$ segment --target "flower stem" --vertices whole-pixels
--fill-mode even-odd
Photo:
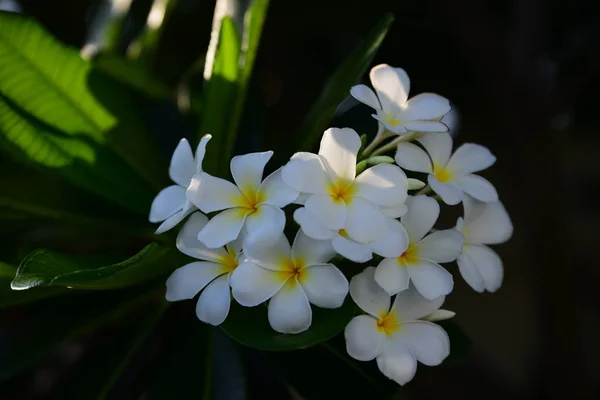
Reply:
[[[411,141],[414,137],[414,132],[410,132],[402,136],[400,136],[391,141],[387,144],[381,147],[373,152],[373,156],[379,155],[388,151],[391,150],[395,149],[398,143]]]
[[[362,153],[361,158],[366,158],[376,147],[378,145],[384,140],[391,136],[392,134],[385,130],[380,133],[376,135],[376,136],[370,144],[364,149]]]
[[[432,188],[428,185],[416,193],[416,195],[424,195],[428,194],[432,192]]]

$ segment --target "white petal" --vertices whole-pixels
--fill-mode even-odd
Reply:
[[[320,144],[319,155],[326,161],[326,165],[334,172],[335,176],[349,180],[354,180],[356,172],[356,162],[357,154],[361,146],[361,141],[359,136],[353,129],[347,128],[329,128],[324,133]]]
[[[448,294],[453,290],[453,277],[448,271],[438,264],[428,260],[420,259],[418,263],[412,264],[408,267],[408,272],[415,287],[420,294],[427,299],[432,300]]]
[[[428,133],[444,133],[448,132],[448,128],[445,124],[441,122],[431,121],[417,121],[415,122],[407,123],[404,125],[407,130],[410,131]]]
[[[453,318],[456,314],[455,312],[447,310],[439,309],[441,310],[437,310],[430,314],[422,318],[422,320],[433,322],[447,320]]]
[[[304,205],[306,201],[311,194],[306,193],[302,193],[298,195],[298,196],[293,202],[293,204]]]
[[[237,267],[232,273],[230,277],[230,282],[233,296],[238,303],[244,306],[252,307],[262,303],[270,298],[283,287],[290,275],[289,273],[276,272],[262,268],[251,262],[244,262]]]
[[[440,210],[438,202],[433,198],[423,195],[417,196],[409,196],[406,204],[408,208],[408,212],[401,218],[401,222],[407,231],[411,241],[415,243],[421,240],[431,229],[437,220]]]
[[[233,208],[231,209],[225,210],[214,216],[200,232],[197,239],[209,248],[214,248],[221,247],[237,239],[246,219],[246,215],[243,209],[237,208]]]
[[[417,366],[417,361],[409,346],[401,342],[397,343],[389,340],[387,340],[384,345],[381,355],[377,357],[377,365],[381,372],[388,378],[394,381],[400,385],[403,385],[412,380],[416,372]]]
[[[239,189],[232,183],[223,179],[212,176],[203,172],[194,176],[187,190],[187,199],[202,211],[208,213],[234,207],[238,207],[245,203],[243,195]]]
[[[301,278],[299,281],[310,303],[323,308],[336,308],[341,307],[349,290],[349,285],[347,280],[343,274],[332,264],[323,264],[319,265],[313,265],[302,270]]]
[[[179,211],[182,210],[185,203],[185,189],[180,186],[173,185],[161,190],[154,199],[152,203],[149,217],[149,221],[153,223],[159,222],[165,220]]]
[[[288,271],[288,269],[284,264],[291,261],[291,249],[287,237],[281,232],[274,237],[254,236],[249,236],[244,244],[244,255],[252,262],[264,268],[275,271]]]
[[[486,246],[480,245],[467,245],[457,262],[462,276],[471,287],[478,292],[482,292],[486,290],[490,292],[495,292],[502,286],[504,272],[502,260],[494,251]]]
[[[389,218],[398,218],[403,216],[407,213],[408,209],[408,207],[404,204],[399,204],[392,207],[381,207],[381,211]]]
[[[230,163],[230,167],[233,178],[236,184],[239,188],[246,196],[250,197],[254,195],[260,186],[262,180],[264,168],[267,163],[273,155],[272,151],[252,153],[233,157]]]
[[[282,167],[280,168],[268,176],[262,183],[259,190],[264,198],[264,203],[276,206],[281,208],[297,200],[299,192],[293,189],[283,181],[281,174]]]
[[[318,155],[304,152],[300,152],[295,154],[287,164],[282,169],[282,177],[285,183],[294,189],[302,193],[309,193],[326,194],[330,183],[325,167],[322,160]]]
[[[413,143],[403,142],[398,144],[395,156],[395,160],[398,165],[406,170],[420,172],[428,173],[432,172],[432,166],[430,158],[425,151]]]
[[[451,108],[448,99],[433,93],[422,93],[413,97],[407,101],[402,110],[399,118],[404,121],[416,121],[435,120],[439,119],[449,112]]]
[[[370,74],[370,79],[374,88],[375,88],[382,107],[385,112],[395,116],[400,111],[400,107],[406,103],[410,89],[410,81],[408,76],[404,70],[400,68],[394,68],[385,64],[381,64],[371,69]]]
[[[198,233],[206,226],[209,221],[207,217],[200,212],[195,212],[183,226],[177,237],[176,244],[178,250],[187,255],[202,260],[219,263],[228,255],[224,248],[217,248],[209,249],[198,240]]]
[[[294,220],[300,225],[302,230],[306,235],[315,239],[322,240],[329,240],[335,236],[336,232],[327,228],[316,218],[307,213],[304,207],[302,207],[297,209],[294,213]]]
[[[352,319],[346,327],[344,333],[346,344],[347,353],[353,358],[360,361],[370,361],[380,355],[383,348],[385,338],[385,334],[377,329],[377,320],[371,316],[361,315]]]
[[[467,243],[480,244],[497,244],[505,242],[512,236],[513,230],[513,226],[509,216],[506,210],[501,202],[487,203],[483,203],[466,196],[463,201],[465,209],[464,233]]]
[[[350,93],[354,98],[372,108],[378,110],[382,108],[377,97],[375,93],[370,88],[365,85],[358,85],[351,87]]]
[[[410,277],[406,267],[398,263],[396,258],[384,258],[379,264],[376,269],[374,278],[378,285],[386,291],[390,296],[405,290],[409,287]]]
[[[271,326],[276,332],[293,334],[302,332],[308,329],[312,321],[312,311],[308,300],[301,286],[297,283],[295,279],[289,279],[287,283],[271,298],[268,308],[268,319]]]
[[[464,242],[464,236],[458,231],[454,229],[448,229],[435,232],[425,237],[416,246],[419,257],[439,263],[444,263],[451,262],[457,259],[461,253]]]
[[[417,360],[427,366],[435,366],[440,364],[450,354],[450,343],[449,338],[444,329],[434,323],[422,321],[416,321],[412,322],[407,322],[403,324],[395,339],[405,343],[410,347]]]
[[[363,271],[352,278],[350,284],[350,294],[355,303],[364,311],[377,318],[383,313],[387,313],[390,308],[390,297],[376,282],[374,278],[375,271],[375,267],[366,267]]]
[[[175,270],[169,277],[166,282],[166,300],[171,302],[183,300],[192,298],[209,283],[217,277],[226,272],[222,265],[211,262],[193,262]]]
[[[346,258],[352,261],[359,263],[363,263],[370,260],[372,257],[372,250],[369,244],[361,244],[340,235],[335,236],[331,242],[334,249],[337,253]]]
[[[420,319],[432,313],[440,308],[446,298],[442,296],[432,300],[429,300],[423,297],[416,289],[413,284],[409,288],[397,294],[391,310],[396,314],[398,321],[408,321]]]
[[[385,129],[386,130],[390,132],[398,135],[402,135],[406,133],[407,131],[406,127],[405,126],[401,124],[393,125],[387,122],[386,117],[384,113],[378,110],[378,114],[372,114],[371,116],[377,120]]]
[[[212,136],[213,135],[207,134],[205,134],[201,139],[196,150],[195,156],[196,162],[196,173],[199,173],[203,171],[202,164],[205,156],[207,143],[211,140]]]
[[[328,229],[337,230],[344,228],[346,222],[347,208],[346,204],[342,201],[335,201],[331,196],[327,195],[315,194],[308,198],[305,203],[305,209],[308,214],[322,222]]]
[[[292,248],[292,258],[297,265],[308,266],[315,264],[321,264],[326,263],[335,256],[335,252],[329,240],[317,240],[310,237],[303,233],[300,229],[296,235]]]
[[[246,227],[249,235],[275,236],[282,232],[285,226],[286,219],[285,217],[285,213],[278,207],[266,204],[261,204],[257,206],[257,211],[249,214],[246,220]]]
[[[345,229],[350,238],[360,243],[368,243],[378,240],[381,236],[386,234],[388,226],[387,221],[388,218],[384,215],[380,208],[368,201],[358,197],[353,197],[347,209]]]
[[[468,174],[457,179],[456,183],[464,192],[480,201],[487,202],[498,202],[498,194],[494,186],[486,179],[480,176],[471,174]]]
[[[446,166],[450,158],[452,151],[452,137],[448,134],[428,134],[421,136],[418,140],[427,151],[434,165],[435,165],[442,169]]]
[[[356,178],[354,186],[356,190],[356,195],[366,199],[382,207],[392,207],[399,204],[404,203],[407,197],[408,183],[406,176],[400,168],[394,165],[388,164],[380,164],[367,169]]]
[[[171,229],[184,220],[187,216],[193,212],[196,208],[192,206],[192,207],[185,208],[177,212],[168,218],[156,229],[155,234],[160,234],[165,232]]]
[[[431,187],[441,198],[446,204],[451,205],[455,205],[461,202],[463,198],[463,193],[461,189],[453,182],[445,183],[440,182],[435,176],[429,174],[428,178],[428,182]]]
[[[209,284],[200,295],[196,307],[196,314],[199,320],[214,326],[220,325],[227,317],[230,307],[230,298],[231,298],[227,275],[223,275]]]
[[[185,138],[180,140],[172,156],[169,168],[169,175],[172,180],[179,185],[185,188],[187,188],[196,170],[194,159],[191,148],[187,140]]]
[[[409,237],[407,232],[403,225],[398,221],[394,219],[388,219],[388,232],[370,246],[374,252],[383,257],[398,257],[409,247]]]
[[[455,173],[466,174],[483,170],[489,167],[495,163],[496,157],[485,147],[477,144],[469,143],[465,143],[458,148],[452,156],[447,166]]]

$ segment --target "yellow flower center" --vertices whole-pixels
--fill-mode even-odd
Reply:
[[[453,175],[451,171],[447,168],[441,168],[439,165],[435,164],[434,167],[434,175],[437,179],[439,181],[443,183],[445,183],[453,180]]]
[[[397,319],[395,313],[381,313],[377,322],[377,329],[382,332],[383,332],[387,335],[391,335],[399,329],[401,325]]]
[[[352,197],[356,191],[354,187],[353,182],[349,182],[341,180],[330,184],[328,190],[331,197],[335,202],[340,202],[342,201],[346,203],[346,205],[350,204]]]
[[[240,207],[243,209],[244,214],[249,215],[254,213],[258,211],[258,205],[264,201],[264,194],[257,190],[251,189],[242,190],[243,195],[241,197],[238,202]]]
[[[345,238],[349,239],[349,235],[347,233],[345,229],[340,229],[338,232],[340,236],[341,236]]]
[[[284,266],[284,268],[288,271],[286,274],[288,278],[296,278],[299,282],[303,280],[306,275],[304,271],[304,267],[302,262],[295,262],[292,260],[286,260]]]
[[[388,115],[386,115],[385,120],[385,122],[392,126],[397,126],[400,122],[398,118],[396,117],[392,117]]]
[[[406,264],[408,265],[416,263],[419,260],[417,248],[411,244],[405,252],[400,255],[397,259],[398,262],[402,264]]]
[[[223,256],[219,261],[223,267],[225,273],[229,273],[234,271],[238,266],[239,265],[238,261],[237,256],[233,250],[229,249],[228,248],[227,255]]]

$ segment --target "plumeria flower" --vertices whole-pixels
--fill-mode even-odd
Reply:
[[[453,279],[451,274],[439,264],[453,261],[457,259],[461,252],[464,241],[463,235],[455,229],[442,230],[427,235],[434,225],[438,217],[440,209],[437,201],[431,197],[421,196],[410,196],[407,202],[408,212],[400,220],[406,229],[409,237],[409,246],[399,257],[383,259],[377,267],[375,274],[375,280],[388,294],[392,295],[408,289],[410,280],[419,293],[424,297],[431,300],[450,293],[453,288]]]
[[[448,134],[440,134],[438,135],[425,135],[417,139],[423,146],[427,152],[413,143],[403,142],[398,144],[395,160],[401,167],[411,171],[423,172],[428,174],[428,182],[431,187],[441,198],[446,204],[453,205],[458,204],[463,198],[463,192],[481,201],[488,202],[498,201],[498,193],[492,184],[484,178],[473,173],[483,170],[491,166],[496,160],[489,150],[483,146],[471,143],[462,144],[451,156],[452,148],[452,137]]]
[[[157,195],[152,204],[149,218],[150,222],[155,223],[164,221],[158,228],[155,233],[158,234],[163,233],[171,229],[179,223],[196,209],[186,198],[186,190],[190,184],[194,174],[202,172],[202,162],[205,154],[207,142],[211,139],[211,135],[207,134],[202,137],[197,149],[195,159],[192,153],[191,147],[186,139],[181,139],[172,156],[169,171],[169,176],[176,185],[171,185],[164,189]]]
[[[398,294],[390,308],[391,298],[374,280],[375,268],[369,267],[362,272],[353,277],[350,284],[350,293],[353,300],[367,315],[360,315],[352,319],[345,329],[344,335],[348,354],[359,361],[369,361],[375,359],[380,370],[385,376],[401,385],[410,381],[415,375],[418,361],[429,366],[439,365],[450,353],[450,343],[448,335],[440,326],[421,319],[432,314],[445,302],[443,296],[433,300],[428,300],[422,297],[412,287]]]
[[[408,184],[406,176],[400,168],[391,164],[380,164],[367,169],[356,178],[356,161],[361,142],[357,132],[348,128],[329,128],[323,135],[320,146],[319,154],[301,152],[295,154],[282,171],[283,180],[292,188],[307,195],[304,204],[307,213],[321,221],[326,228],[337,231],[344,229],[349,237],[360,243],[374,242],[387,231],[388,224],[385,210],[392,214],[402,214],[405,210],[405,202]]]
[[[319,240],[324,240],[331,241],[332,247],[337,253],[350,260],[356,262],[361,263],[369,261],[375,253],[383,257],[399,257],[408,247],[409,240],[406,230],[398,220],[389,217],[387,232],[376,241],[368,243],[358,243],[351,239],[346,233],[345,229],[335,230],[329,229],[318,220],[319,219],[312,217],[303,207],[298,209],[294,213],[294,219],[300,225],[302,230],[306,235]]]
[[[236,185],[226,180],[202,172],[194,176],[187,191],[187,199],[205,213],[224,210],[211,219],[209,223],[199,232],[198,239],[208,247],[213,248],[220,247],[236,239],[245,225],[249,234],[265,233],[275,235],[283,231],[285,224],[285,215],[281,208],[293,202],[298,196],[298,192],[282,182],[280,170],[274,172],[261,182],[265,165],[273,155],[272,151],[254,153],[233,157],[230,164],[231,172]]]
[[[202,321],[212,325],[220,325],[226,318],[230,308],[230,291],[229,280],[232,273],[238,266],[243,257],[241,252],[243,237],[229,244],[225,247],[210,249],[197,240],[197,232],[204,228],[208,222],[208,218],[200,212],[195,212],[184,225],[178,235],[176,245],[181,252],[200,261],[193,262],[175,270],[167,280],[166,299],[170,302],[191,299],[201,291],[196,308],[197,317]]]
[[[408,100],[410,81],[406,72],[400,68],[394,68],[384,63],[371,69],[370,74],[370,81],[378,94],[365,85],[358,85],[351,88],[351,95],[361,102],[377,111],[373,116],[388,131],[400,135],[410,131],[423,132],[448,132],[448,127],[439,120],[451,109],[449,101],[444,97],[431,93],[422,93]]]
[[[348,292],[348,281],[334,265],[327,263],[335,254],[329,242],[315,240],[298,231],[291,249],[287,238],[281,233],[276,239],[257,235],[249,238],[244,245],[244,253],[247,258],[234,272],[231,277],[232,294],[241,305],[252,307],[269,300],[268,309],[268,320],[273,329],[281,333],[299,333],[309,329],[313,317],[309,302],[321,308],[337,308],[342,305]]]
[[[485,290],[493,292],[499,289],[503,280],[503,263],[499,256],[490,248],[485,245],[505,243],[512,235],[513,227],[509,216],[501,202],[482,203],[468,196],[463,199],[464,213],[464,219],[459,217],[456,229],[462,232],[465,238],[465,243],[461,254],[457,261],[460,273],[468,284],[475,290],[480,293]]]

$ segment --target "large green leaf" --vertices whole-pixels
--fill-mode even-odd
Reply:
[[[0,146],[18,158],[30,162],[59,174],[77,186],[134,210],[146,213],[154,191],[164,186],[166,177],[166,161],[151,138],[147,134],[133,107],[131,94],[121,84],[94,68],[80,57],[76,50],[62,45],[33,21],[17,14],[0,12],[0,127]]]
[[[65,292],[65,289],[61,288],[37,288],[26,291],[16,291],[11,289],[10,285],[17,272],[17,268],[6,263],[0,262],[0,308],[5,308],[27,303],[33,302],[40,299],[55,296]]]
[[[390,26],[394,19],[392,14],[386,14],[371,31],[367,36],[361,46],[355,49],[347,59],[342,63],[328,80],[296,133],[294,143],[294,151],[310,151],[317,142],[332,119],[339,104],[349,95],[351,87],[357,83],[365,72],[383,41]]]
[[[348,296],[342,307],[335,309],[324,309],[314,306],[312,308],[312,323],[308,330],[299,334],[281,334],[273,330],[268,323],[267,308],[262,306],[249,308],[240,306],[236,303],[232,304],[230,312],[224,323],[220,326],[227,335],[244,345],[265,351],[282,351],[306,348],[327,340],[340,333],[354,316],[356,311],[355,305]]]
[[[96,257],[77,257],[66,255],[43,249],[32,252],[22,261],[18,269],[17,274],[11,285],[12,289],[21,290],[28,289],[39,286],[59,286],[77,289],[88,289],[101,290],[121,288],[140,284],[157,277],[166,274],[185,263],[186,258],[173,247],[157,243],[152,243],[132,257],[120,263],[105,265]]]

